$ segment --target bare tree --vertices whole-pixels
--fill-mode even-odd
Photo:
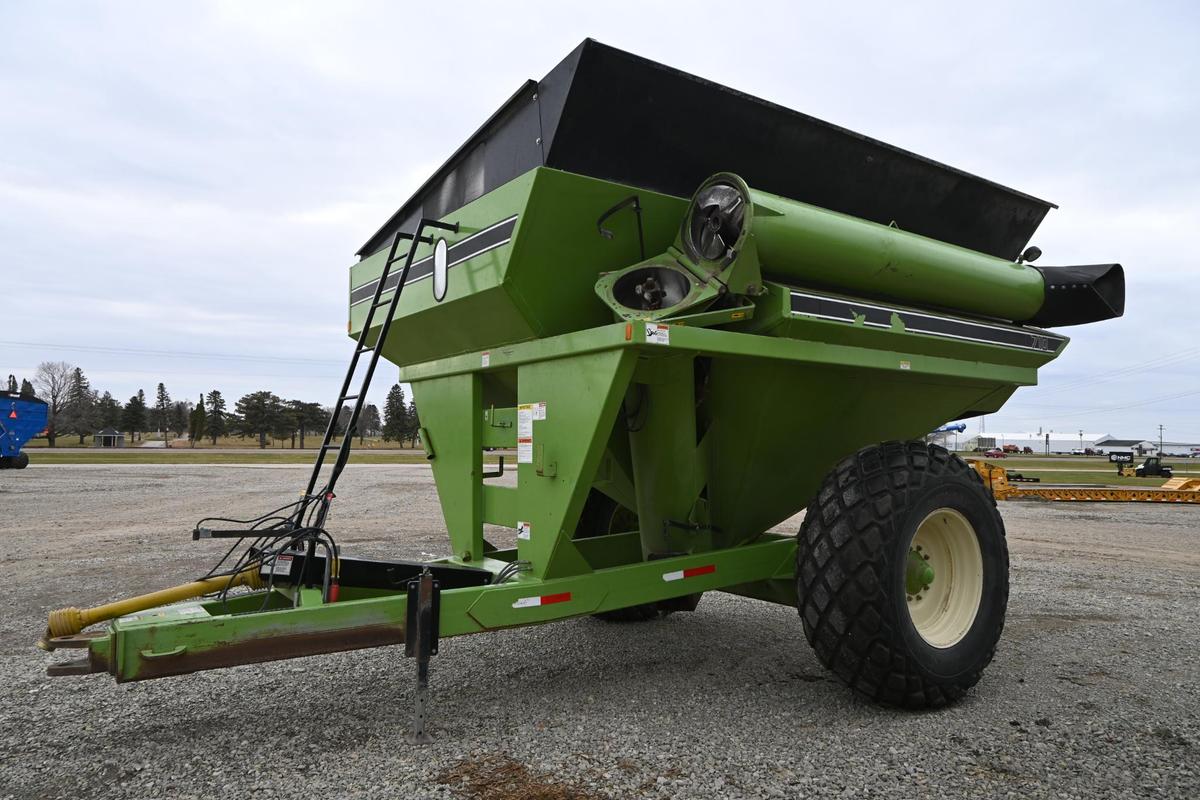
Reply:
[[[39,365],[35,374],[35,381],[41,396],[49,405],[47,436],[49,447],[55,447],[57,417],[64,406],[74,373],[74,366],[65,362],[43,362]]]

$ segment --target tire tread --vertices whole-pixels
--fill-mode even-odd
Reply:
[[[1003,537],[1004,528],[994,501],[977,472],[962,459],[939,446],[917,441],[893,441],[867,447],[840,461],[828,475],[814,499],[810,502],[798,538],[796,573],[800,615],[804,631],[819,660],[851,689],[879,703],[908,708],[937,708],[958,699],[976,683],[994,654],[1008,597],[1007,580],[1003,581],[1000,623],[976,670],[948,681],[933,682],[909,665],[898,626],[908,621],[895,618],[886,579],[878,572],[888,565],[888,546],[900,532],[895,522],[929,484],[949,478],[975,483]],[[1008,572],[1007,547],[1003,547],[1002,575]]]

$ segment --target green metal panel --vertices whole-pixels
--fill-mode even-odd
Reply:
[[[422,442],[435,453],[431,463],[453,553],[465,563],[478,562],[483,556],[482,413],[481,375],[475,373],[455,375],[412,384],[413,395],[420,411],[421,421],[426,432]]]
[[[606,351],[525,364],[518,369],[518,406],[544,404],[544,418],[530,421],[534,462],[517,465],[520,520],[529,524],[529,537],[518,542],[520,558],[531,561],[537,577],[554,577],[588,571],[590,567],[571,541],[591,483],[597,471],[635,364],[634,352],[623,347]],[[522,431],[518,422],[518,449],[520,454]]]
[[[483,489],[483,520],[488,523],[512,528],[516,528],[519,517],[518,503],[519,491],[516,487],[485,485]]]
[[[536,168],[463,207],[442,221],[460,223],[460,232],[445,237],[452,247],[515,217],[511,241],[454,265],[448,271],[448,288],[443,302],[434,300],[429,277],[407,284],[382,355],[400,366],[605,324],[612,315],[595,297],[592,286],[602,271],[617,269],[640,259],[636,221],[631,211],[618,212],[604,224],[614,235],[604,239],[597,230],[597,218],[622,200],[636,193],[642,206],[646,251],[655,252],[667,248],[674,236],[687,200],[545,168]],[[351,289],[369,284],[380,276],[387,253],[385,249],[352,266]],[[348,333],[356,337],[366,316],[369,299],[350,306]],[[414,257],[419,260],[431,255],[432,245],[420,244]]]
[[[709,549],[696,535],[677,523],[706,523],[708,518],[696,519],[697,501],[707,479],[707,461],[698,458],[694,357],[686,352],[674,355],[666,355],[652,351],[644,355],[627,401],[629,437],[638,515],[644,556]]]

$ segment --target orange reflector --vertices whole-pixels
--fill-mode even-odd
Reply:
[[[17,419],[18,417],[16,410],[15,411],[15,408],[10,411],[9,418],[12,419]]]
[[[627,322],[625,328],[625,341],[631,341],[632,337],[632,332],[633,328],[632,323]]]

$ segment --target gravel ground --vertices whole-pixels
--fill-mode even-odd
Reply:
[[[807,646],[795,610],[716,593],[707,594],[697,612],[646,624],[612,625],[588,619],[445,641],[432,670],[435,745],[419,749],[406,744],[414,669],[397,648],[338,654],[119,686],[106,676],[47,679],[44,655],[32,647],[52,607],[98,603],[189,579],[207,564],[219,547],[190,541],[190,524],[205,513],[257,513],[292,497],[306,475],[294,467],[36,467],[0,474],[0,531],[8,601],[0,639],[0,798],[211,798],[252,793],[258,798],[294,796],[307,789],[322,797],[535,799],[837,797],[1198,797],[1200,790],[1200,508],[1145,505],[1004,504],[1012,557],[1012,597],[1002,646],[982,682],[963,702],[943,712],[916,714],[879,709],[854,697],[823,670]],[[345,472],[332,526],[348,553],[417,558],[443,552],[445,542],[431,478],[425,466],[359,466]]]

